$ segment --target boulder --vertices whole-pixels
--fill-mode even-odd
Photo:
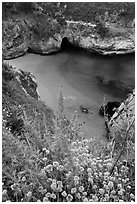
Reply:
[[[118,108],[120,106],[120,102],[115,101],[113,102],[108,102],[105,106],[101,106],[101,108],[99,110],[99,114],[103,116],[104,116],[104,112],[105,114],[108,118],[109,119],[112,117],[115,112],[116,108]]]

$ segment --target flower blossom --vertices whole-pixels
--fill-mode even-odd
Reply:
[[[84,187],[82,186],[79,187],[79,192],[83,192],[84,191]]]
[[[77,193],[76,192],[76,188],[72,188],[71,190],[71,194]]]
[[[73,200],[73,196],[70,194],[68,194],[66,198],[68,202],[71,202]]]

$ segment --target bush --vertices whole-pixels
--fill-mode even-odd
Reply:
[[[102,23],[98,23],[96,28],[97,30],[97,32],[100,36],[102,38],[108,37],[110,33],[109,34],[109,29],[105,27]]]
[[[64,108],[62,91],[60,91],[58,113],[54,119],[54,124],[55,130],[53,135],[45,131],[44,138],[41,134],[37,124],[37,118],[33,123],[29,121],[29,118],[24,118],[25,129],[24,134],[24,140],[20,140],[19,138],[16,138],[3,126],[3,188],[2,195],[3,201],[22,202],[39,202],[37,201],[46,202],[100,202],[135,201],[135,182],[134,184],[135,164],[133,160],[130,164],[126,161],[124,161],[115,163],[115,161],[111,154],[112,148],[108,151],[99,151],[97,156],[93,150],[93,146],[95,146],[94,139],[88,140],[84,138],[83,133],[76,123],[77,119],[77,114],[74,114],[71,120],[66,119],[64,112]]]

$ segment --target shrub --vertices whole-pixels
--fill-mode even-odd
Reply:
[[[26,129],[24,133],[24,140],[20,140],[19,138],[15,138],[5,126],[3,126],[3,186],[2,197],[3,201],[22,202],[39,202],[37,201],[46,202],[98,202],[135,201],[135,190],[134,175],[135,171],[133,162],[129,165],[127,161],[119,162],[115,163],[113,156],[110,152],[100,151],[98,155],[94,154],[93,149],[94,139],[89,140],[81,137],[82,131],[77,127],[76,122],[77,118],[75,114],[71,121],[65,118],[64,112],[64,108],[62,90],[60,90],[59,103],[59,109],[58,113],[54,119],[55,132],[51,135],[45,131],[44,137],[43,137],[37,125],[37,119],[32,124],[27,117],[24,117],[24,122]]]

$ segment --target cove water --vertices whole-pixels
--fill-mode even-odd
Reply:
[[[105,104],[109,101],[120,101],[126,98],[126,95],[122,91],[120,92],[110,86],[104,86],[102,81],[108,82],[110,80],[122,81],[126,86],[134,88],[135,84],[135,60],[134,55],[126,55],[106,57],[95,55],[88,54],[82,51],[68,51],[64,51],[56,54],[43,56],[34,54],[28,54],[22,57],[6,61],[10,64],[14,66],[19,69],[30,72],[35,76],[38,83],[38,91],[42,101],[50,107],[56,111],[57,109],[60,84],[63,88],[64,101],[66,113],[69,117],[77,110],[79,117],[79,122],[85,122],[88,137],[94,136],[97,137],[101,137],[106,134],[105,126],[103,117],[98,114],[100,106],[102,105],[105,99]],[[81,113],[80,109],[80,105],[82,105],[89,108],[91,112],[90,114]]]

